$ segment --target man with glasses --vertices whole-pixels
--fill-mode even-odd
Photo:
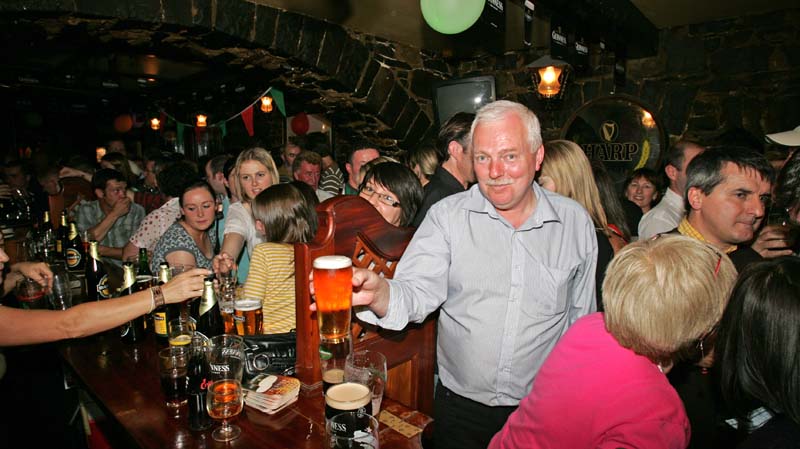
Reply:
[[[420,322],[439,308],[437,352],[439,375],[435,401],[435,448],[484,448],[530,390],[537,372],[554,345],[574,321],[595,309],[595,267],[598,249],[593,224],[586,211],[574,201],[543,189],[533,181],[544,157],[538,118],[526,106],[508,101],[498,101],[484,106],[477,114],[466,140],[470,145],[478,185],[441,200],[430,208],[397,266],[395,277],[389,281],[368,270],[353,270],[354,306],[365,306],[358,315],[362,320],[389,329],[402,329],[410,322]]]

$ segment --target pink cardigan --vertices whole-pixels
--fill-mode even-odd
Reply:
[[[657,448],[686,449],[690,435],[689,423],[681,400],[657,366],[648,359],[620,346],[610,333],[606,332],[602,313],[595,313],[579,319],[559,341],[537,375],[531,391],[490,443],[489,449],[534,448]]]

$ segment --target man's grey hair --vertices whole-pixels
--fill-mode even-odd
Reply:
[[[754,170],[764,180],[773,185],[775,175],[772,167],[763,155],[750,149],[738,147],[715,147],[704,152],[694,158],[689,164],[686,170],[687,181],[684,196],[684,200],[687,212],[692,210],[688,200],[690,188],[698,188],[704,195],[710,195],[716,186],[725,181],[722,172],[726,163],[731,163],[743,170]]]
[[[488,104],[479,109],[471,126],[467,141],[472,145],[473,136],[475,128],[481,123],[486,122],[503,122],[509,114],[516,114],[520,119],[527,132],[527,139],[530,146],[530,151],[534,152],[542,146],[542,142],[540,122],[534,113],[528,108],[520,103],[504,100],[500,100]]]

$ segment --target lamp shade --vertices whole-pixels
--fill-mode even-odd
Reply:
[[[563,95],[565,85],[572,67],[567,62],[553,58],[548,55],[546,55],[529,64],[527,68],[531,70],[537,92],[540,97],[544,99],[560,99]]]

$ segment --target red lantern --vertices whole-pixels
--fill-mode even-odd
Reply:
[[[291,121],[291,128],[293,132],[297,135],[305,135],[308,131],[310,126],[308,117],[305,113],[301,112],[293,117]]]
[[[130,114],[123,114],[118,116],[114,119],[113,126],[116,131],[120,133],[126,133],[132,129],[133,125],[133,120]]]

